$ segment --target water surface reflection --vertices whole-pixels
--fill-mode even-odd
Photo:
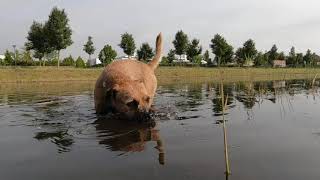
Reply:
[[[320,167],[320,142],[319,81],[305,80],[291,80],[289,81],[242,82],[223,84],[224,91],[222,95],[218,83],[210,83],[167,85],[159,87],[155,101],[155,107],[158,111],[150,122],[140,123],[121,120],[111,115],[103,116],[96,116],[93,105],[92,83],[62,84],[21,84],[1,85],[0,94],[0,174],[1,179],[63,179],[67,177],[71,179],[99,179],[103,178],[118,179],[140,179],[144,178],[161,179],[224,179],[223,140],[221,126],[222,105],[221,100],[222,96],[227,97],[227,125],[229,129],[230,155],[232,174],[231,178],[238,179],[317,179],[320,175],[318,171]]]

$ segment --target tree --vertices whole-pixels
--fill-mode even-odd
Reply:
[[[91,55],[94,54],[95,50],[95,46],[94,48],[92,38],[91,36],[88,36],[88,39],[85,45],[84,46],[83,50],[89,55],[89,59],[88,57],[89,61],[91,59]]]
[[[48,20],[45,24],[44,29],[48,32],[47,35],[49,39],[49,43],[50,47],[51,47],[58,52],[58,68],[60,64],[60,52],[61,50],[66,48],[72,44],[73,42],[71,38],[72,32],[72,31],[69,25],[69,20],[66,13],[64,9],[60,10],[56,7],[54,7],[51,12]]]
[[[310,49],[309,48],[303,58],[303,60],[306,65],[310,65],[312,61],[312,54]]]
[[[175,58],[175,51],[171,49],[171,51],[170,49],[167,55],[167,57],[169,64],[171,64]]]
[[[222,64],[227,64],[225,63],[230,62],[232,61],[233,51],[233,47],[226,42],[226,40],[220,35],[218,34],[217,33],[211,41],[210,47],[211,47],[213,54],[215,54],[215,59],[219,67]]]
[[[187,57],[189,57],[192,62],[194,62],[194,58],[199,55],[201,55],[202,51],[202,47],[199,45],[199,41],[198,39],[194,39],[189,43],[188,44],[187,49],[186,54],[187,52]]]
[[[286,58],[284,52],[280,52],[277,59],[280,60],[285,60]]]
[[[19,57],[18,65],[29,66],[33,65],[33,60],[31,54],[32,53],[28,50],[24,50],[18,57]]]
[[[268,63],[268,53],[266,53],[258,52],[255,58],[254,59],[254,65],[257,67],[262,66],[266,66]]]
[[[254,41],[252,39],[248,39],[243,45],[243,47],[239,48],[236,52],[236,58],[238,62],[238,64],[243,64],[245,61],[250,60],[254,60],[254,59],[257,54],[257,52]]]
[[[105,45],[102,50],[101,50],[99,54],[99,58],[104,65],[109,64],[114,60],[112,59],[115,59],[117,55],[116,51],[112,49],[113,48],[109,45]]]
[[[287,60],[287,64],[293,66],[297,66],[298,65],[296,60],[296,56],[295,47],[292,47],[289,53],[288,59]]]
[[[119,45],[122,48],[124,53],[128,55],[129,57],[134,55],[135,50],[136,48],[133,36],[130,34],[126,32],[127,33],[122,34],[121,37],[121,41]]]
[[[296,59],[296,63],[299,65],[303,65],[304,63],[303,56],[304,58],[303,53],[297,53]]]
[[[188,36],[181,30],[177,32],[175,36],[175,40],[172,42],[175,48],[175,53],[179,55],[180,57],[183,54],[185,54],[187,50],[188,46]]]
[[[161,61],[160,64],[161,65],[168,66],[169,65],[169,61],[167,57],[163,56]]]
[[[203,58],[201,54],[200,55],[196,55],[193,60],[194,60],[194,63],[198,65],[201,65],[201,62]]]
[[[241,65],[244,64],[245,60],[244,53],[243,52],[243,48],[241,47],[237,49],[235,53],[235,56],[237,64]]]
[[[313,53],[312,56],[312,64],[313,66],[317,66],[320,61],[320,56],[315,53]]]
[[[207,65],[211,65],[212,63],[212,62],[209,55],[209,51],[207,50],[206,50],[203,56],[204,61],[208,62],[207,63]]]
[[[139,50],[137,51],[138,59],[138,60],[142,60],[146,61],[150,59],[154,56],[153,50],[148,43],[143,43]]]
[[[4,55],[5,55],[5,58],[3,59],[4,65],[13,65],[14,63],[14,61],[12,53],[10,53],[7,49]]]
[[[256,47],[255,46],[255,42],[251,39],[250,39],[246,41],[243,45],[244,56],[247,58],[253,59],[257,53]]]
[[[68,57],[63,59],[62,63],[60,64],[63,66],[74,66],[75,64],[75,62],[72,56],[71,55]]]
[[[42,59],[45,55],[53,51],[52,47],[50,47],[48,35],[48,31],[44,28],[43,24],[34,21],[30,28],[30,29],[27,36],[27,41],[25,44],[26,50],[34,50],[34,57],[39,59],[41,66]]]
[[[272,65],[274,60],[277,60],[279,55],[277,51],[278,49],[276,45],[273,45],[269,52],[269,64]]]
[[[83,59],[79,56],[76,61],[75,64],[76,64],[76,68],[85,68],[85,63]]]

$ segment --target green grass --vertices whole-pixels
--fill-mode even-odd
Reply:
[[[156,70],[156,74],[159,82],[159,84],[186,83],[209,82],[207,81],[215,82],[222,80],[227,82],[248,81],[282,80],[293,79],[313,79],[316,74],[320,73],[320,69],[314,68],[277,68],[279,69],[271,68],[218,68],[190,67],[161,67]],[[56,67],[2,67],[0,70],[0,83],[12,83],[35,82],[59,82],[82,81],[95,81],[102,71],[102,68],[83,69],[70,67],[60,67],[59,69]]]
[[[225,82],[251,81],[258,81],[277,80],[300,79],[313,79],[316,74],[320,73],[320,69],[308,68],[209,68],[195,67],[191,68],[181,67],[161,67],[156,72],[158,79],[160,83],[169,83],[206,82],[210,81],[213,82],[218,82],[222,80]]]
[[[8,82],[12,83],[13,82],[57,82],[80,81],[91,81],[97,79],[102,70],[103,69],[87,69],[68,67],[60,67],[59,69],[56,67],[20,67],[16,68],[13,67],[9,68],[0,68],[0,82],[4,83]]]

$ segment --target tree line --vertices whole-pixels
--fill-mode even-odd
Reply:
[[[305,54],[301,53],[296,53],[294,46],[287,55],[283,52],[279,52],[277,46],[273,45],[269,51],[262,52],[256,49],[254,40],[248,39],[242,46],[235,50],[233,46],[227,42],[223,36],[219,34],[214,35],[209,46],[215,58],[210,58],[210,53],[207,49],[204,53],[199,39],[193,38],[189,39],[188,35],[181,30],[176,33],[172,43],[174,48],[169,50],[168,54],[161,60],[161,65],[175,65],[176,56],[180,57],[186,54],[192,65],[201,65],[204,60],[207,66],[246,66],[253,65],[257,67],[265,67],[272,66],[274,60],[285,60],[287,65],[291,67],[310,67],[317,66],[320,62],[320,56],[308,49]],[[22,66],[35,65],[43,66],[48,65],[61,66],[59,65],[68,66],[85,67],[86,65],[80,56],[75,60],[70,56],[61,60],[60,57],[60,51],[65,49],[73,43],[72,38],[72,30],[69,24],[69,20],[64,9],[59,9],[55,6],[48,15],[48,20],[43,23],[34,21],[30,27],[27,37],[27,41],[24,45],[22,53],[17,50],[14,52],[5,51],[5,59],[0,59],[0,65],[18,65]],[[137,50],[133,35],[126,32],[121,35],[121,40],[118,46],[122,48],[123,52],[129,57],[132,57],[136,52],[138,60],[147,61],[153,57],[155,52],[148,42],[144,42]],[[98,57],[104,65],[111,63],[117,56],[117,52],[113,49],[111,45],[107,44],[98,52]],[[90,60],[96,49],[93,42],[93,38],[89,36],[87,41],[82,48],[88,55],[88,59]],[[32,58],[39,59],[36,61]]]
[[[206,61],[206,66],[248,66],[251,64],[256,67],[269,67],[273,66],[273,60],[285,60],[287,65],[291,67],[314,67],[319,65],[320,61],[320,56],[308,49],[305,54],[301,53],[296,53],[295,48],[293,46],[287,56],[283,51],[279,53],[277,46],[274,44],[269,51],[262,52],[257,50],[255,44],[254,40],[250,39],[243,43],[243,45],[234,51],[233,46],[228,43],[224,37],[217,33],[211,40],[209,46],[215,58],[210,58],[210,54],[209,50],[204,51],[204,53],[199,39],[193,38],[190,41],[187,34],[186,34],[181,30],[175,34],[175,38],[172,42],[174,48],[169,50],[168,54],[164,56],[161,62],[161,65],[168,65],[181,64],[173,62],[177,56],[187,55],[188,59],[193,65],[201,65],[202,61]],[[136,46],[132,34],[126,33],[121,35],[121,42],[119,45],[127,56],[133,56],[136,49]],[[146,42],[144,42],[137,51],[137,60],[148,61],[154,56],[154,49]],[[111,45],[107,45],[99,52],[99,59],[105,64],[109,64],[117,55],[116,51],[112,49]],[[94,45],[90,42],[92,37],[88,37],[88,44]],[[90,56],[90,51],[86,51]]]
[[[273,66],[273,60],[285,60],[287,65],[291,67],[311,67],[319,65],[320,61],[320,56],[308,49],[305,54],[301,53],[296,53],[295,48],[296,47],[292,47],[288,55],[283,52],[279,52],[277,46],[274,44],[269,51],[262,52],[256,49],[254,40],[250,39],[243,43],[242,47],[240,47],[234,51],[233,46],[227,42],[225,38],[221,35],[217,34],[211,39],[211,43],[209,45],[211,51],[214,55],[213,59],[210,58],[209,52],[207,49],[202,55],[202,47],[199,43],[199,39],[192,39],[190,42],[187,35],[181,30],[176,33],[173,43],[174,48],[169,51],[166,57],[164,57],[168,64],[171,64],[175,58],[175,55],[180,55],[186,54],[188,58],[192,63],[196,64],[200,64],[199,60],[203,59],[209,66],[214,63],[218,66],[225,66],[229,65],[238,66],[249,66],[251,62],[253,66],[260,67],[268,67]]]

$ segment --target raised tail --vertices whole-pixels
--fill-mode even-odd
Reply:
[[[149,62],[149,66],[153,69],[156,69],[157,68],[160,61],[162,57],[162,47],[163,49],[162,35],[160,32],[158,36],[157,35],[156,44],[156,53],[153,59]]]

